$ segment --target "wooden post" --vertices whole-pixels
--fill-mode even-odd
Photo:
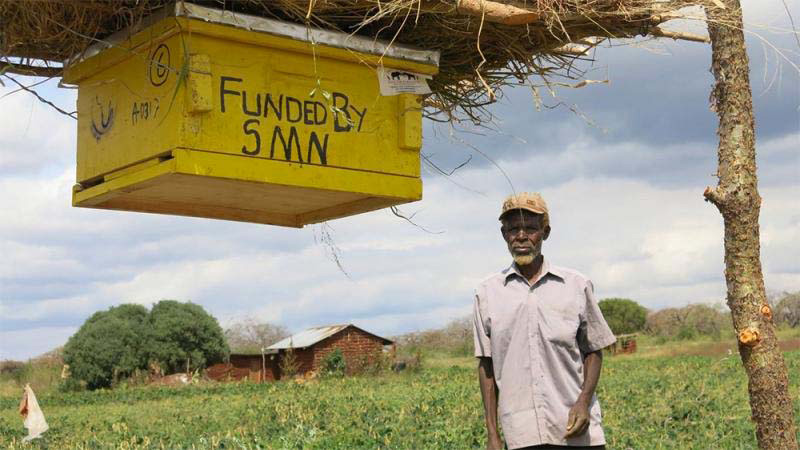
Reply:
[[[766,298],[760,259],[759,215],[761,200],[757,188],[754,122],[748,62],[744,39],[742,13],[739,0],[721,0],[725,7],[707,7],[708,27],[712,45],[712,69],[716,82],[711,95],[712,107],[719,116],[718,184],[715,188],[707,187],[703,196],[718,208],[724,219],[725,275],[727,286],[727,299],[738,340],[739,353],[749,380],[748,386],[752,418],[755,423],[759,447],[763,449],[794,449],[798,448],[786,366],[778,344],[770,308]]]
[[[264,382],[265,380],[266,371],[265,364],[265,348],[261,346],[262,367],[261,374],[261,380],[259,381]]]

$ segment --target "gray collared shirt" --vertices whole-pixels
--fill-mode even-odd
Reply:
[[[492,357],[495,380],[499,390],[498,413],[506,442],[509,449],[542,444],[571,445],[585,446],[605,444],[599,404],[594,396],[590,405],[590,425],[583,435],[565,440],[568,413],[580,394],[583,381],[583,358],[587,353],[601,349],[615,342],[615,338],[602,315],[594,295],[590,280],[576,271],[551,265],[545,260],[538,279],[531,283],[520,274],[515,265],[482,281],[476,289],[474,312],[475,357]]]

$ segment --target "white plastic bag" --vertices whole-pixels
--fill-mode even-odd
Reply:
[[[37,438],[49,428],[44,416],[39,406],[35,394],[27,383],[24,388],[24,392],[19,407],[19,412],[23,418],[23,424],[28,430],[28,436],[23,438],[23,442],[27,442],[33,439]]]

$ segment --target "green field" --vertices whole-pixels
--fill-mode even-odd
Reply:
[[[26,433],[16,410],[19,397],[0,396],[0,448],[320,448],[476,448],[485,445],[482,412],[473,361],[468,358],[452,358],[444,364],[441,360],[415,373],[390,374],[304,382],[203,384],[183,388],[145,387],[65,394],[53,391],[41,394],[39,400],[51,429],[31,445],[20,443]],[[746,379],[737,354],[730,356],[622,356],[606,358],[598,394],[603,406],[607,439],[611,449],[709,448],[756,448],[754,428],[749,419]],[[786,353],[796,414],[800,406],[800,350]]]

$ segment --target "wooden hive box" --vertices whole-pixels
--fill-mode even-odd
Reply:
[[[398,86],[437,73],[438,53],[376,42],[368,39],[193,5],[179,3],[162,11],[136,30],[124,30],[67,64],[63,81],[78,85],[78,126],[77,183],[73,191],[73,206],[215,218],[295,227],[418,200],[423,195],[420,176],[421,120],[420,94],[381,95],[379,75]]]

